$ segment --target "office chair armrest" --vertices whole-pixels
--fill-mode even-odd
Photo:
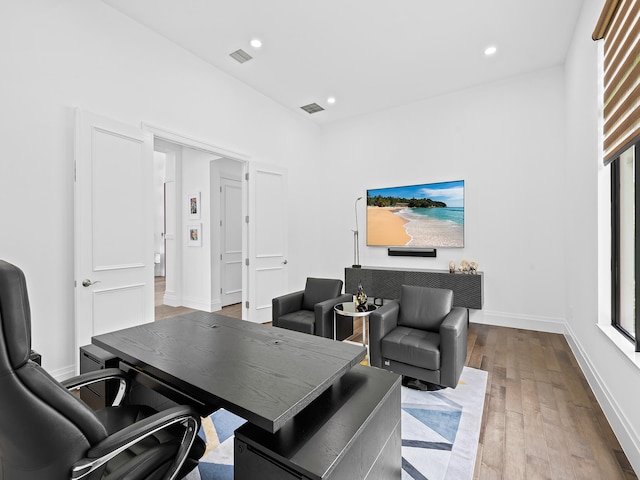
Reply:
[[[85,458],[75,463],[72,468],[72,479],[81,479],[127,449],[149,436],[161,430],[172,427],[177,424],[182,424],[185,428],[185,433],[179,452],[173,465],[169,472],[176,472],[181,468],[197,434],[200,427],[201,418],[194,408],[184,405],[178,405],[145,418],[110,435],[89,450]]]
[[[85,373],[76,376],[68,379],[61,382],[62,386],[69,390],[76,390],[82,387],[96,383],[115,379],[119,379],[119,389],[113,401],[112,405],[117,407],[121,403],[130,387],[130,378],[126,373],[117,368],[108,368]]]
[[[369,345],[370,365],[380,368],[382,368],[381,341],[388,333],[397,327],[398,316],[400,307],[398,301],[390,301],[371,313],[369,317]]]
[[[280,316],[300,310],[302,306],[304,291],[298,291],[278,297],[272,299],[272,326],[278,326],[278,320]]]
[[[349,302],[353,301],[353,295],[349,294],[343,294],[336,297],[314,304],[314,312],[316,323],[316,329],[315,334],[322,337],[329,338],[333,338],[333,327],[334,311],[333,313],[334,306],[340,303]]]

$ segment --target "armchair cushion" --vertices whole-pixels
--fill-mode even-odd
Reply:
[[[382,357],[388,358],[422,368],[432,370],[436,370],[440,369],[440,335],[428,331],[399,326],[393,330],[382,339],[381,345]]]
[[[400,303],[401,307],[398,320],[398,325],[437,333],[443,320],[450,311],[453,305],[453,290],[426,288],[406,285],[402,285]]]
[[[310,334],[315,334],[315,315],[313,311],[303,310],[300,310],[282,315],[278,318],[277,326],[291,330],[298,331]]]
[[[343,283],[341,280],[318,278],[307,278],[302,305],[302,309],[313,311],[315,304],[322,302],[326,300],[340,296]]]

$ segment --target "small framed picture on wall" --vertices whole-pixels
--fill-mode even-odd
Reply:
[[[200,211],[201,207],[200,198],[200,192],[188,195],[187,203],[188,211],[188,220],[195,220],[200,219]]]
[[[201,222],[196,224],[189,224],[187,227],[187,246],[202,246],[202,226]]]

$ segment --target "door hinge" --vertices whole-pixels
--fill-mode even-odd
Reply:
[[[220,193],[222,193],[222,186],[220,186]]]
[[[245,180],[248,181],[249,179],[249,173],[247,173],[249,172],[245,173]]]
[[[245,304],[245,308],[248,309],[249,309],[249,301],[246,301]]]
[[[223,258],[223,256],[221,253],[220,255],[220,260],[224,259]]]
[[[220,293],[222,296],[223,291],[222,287],[221,289],[220,287]]]
[[[248,225],[249,221],[249,217],[248,214],[245,218],[245,223],[247,223]]]
[[[248,266],[249,266],[249,258],[246,258],[245,261],[245,265]]]

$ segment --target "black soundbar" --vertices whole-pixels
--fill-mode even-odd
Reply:
[[[388,250],[388,256],[401,256],[424,257],[436,257],[437,250],[434,248],[397,248],[390,247]]]

